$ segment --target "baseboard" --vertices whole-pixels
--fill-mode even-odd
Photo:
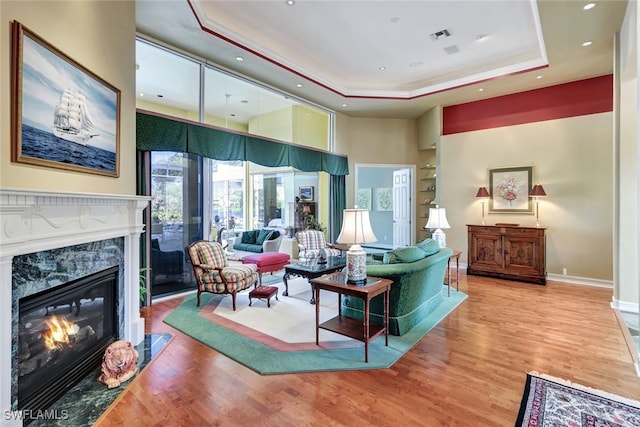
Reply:
[[[592,286],[608,288],[613,289],[613,282],[608,280],[595,279],[591,278],[586,278],[574,276],[562,275],[551,274],[547,274],[547,280],[575,284]]]
[[[613,289],[613,282],[611,281],[598,279],[586,278],[574,276],[562,275],[550,274],[548,273],[546,277],[548,281],[549,280],[559,282],[582,285],[601,287]],[[466,273],[467,268],[467,264],[461,262],[459,267],[461,271]]]

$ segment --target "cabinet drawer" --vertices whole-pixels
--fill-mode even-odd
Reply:
[[[535,238],[544,236],[544,230],[540,229],[530,228],[514,228],[508,227],[510,228],[505,228],[504,235],[508,236],[523,237],[531,237]]]

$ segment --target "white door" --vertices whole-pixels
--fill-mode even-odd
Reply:
[[[411,205],[412,201],[411,176],[411,169],[402,169],[393,172],[393,244],[394,248],[409,246],[411,243]]]

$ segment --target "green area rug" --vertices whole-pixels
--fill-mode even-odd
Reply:
[[[253,339],[250,332],[239,333],[206,318],[201,311],[210,311],[219,303],[223,303],[225,298],[230,301],[230,296],[203,294],[201,307],[196,307],[195,295],[188,296],[184,302],[165,318],[164,322],[221,353],[261,374],[276,374],[325,371],[375,369],[390,367],[404,354],[462,302],[467,296],[463,293],[452,289],[450,298],[443,287],[444,302],[419,324],[402,336],[389,335],[389,346],[385,346],[384,336],[379,337],[369,345],[369,363],[364,363],[364,344],[354,340],[357,345],[348,348],[338,345],[333,348],[324,348],[315,346],[315,339],[311,349],[297,351],[280,351]],[[256,315],[272,314],[263,302],[254,300],[253,307],[245,308],[255,310]],[[279,301],[272,300],[272,309],[277,303],[285,304],[287,298],[295,298],[279,295]],[[306,295],[299,299],[306,299],[310,314],[315,316],[315,306],[308,303]],[[256,305],[263,303],[262,308]]]

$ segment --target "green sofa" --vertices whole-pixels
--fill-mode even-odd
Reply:
[[[442,291],[448,260],[454,251],[448,248],[440,249],[437,243],[431,239],[427,239],[415,245],[398,249],[384,254],[384,259],[380,261],[373,260],[367,267],[367,275],[371,277],[387,278],[393,281],[390,292],[389,311],[389,333],[395,335],[403,335],[421,321],[441,303],[444,297]],[[357,319],[363,319],[363,301],[359,298],[347,296],[342,298],[342,314]],[[370,319],[372,323],[383,324],[383,296],[381,295],[372,300],[370,306]]]
[[[241,251],[260,253],[269,252],[278,252],[282,239],[282,234],[277,230],[262,229],[258,230],[243,231],[238,242],[233,245],[233,249]]]

